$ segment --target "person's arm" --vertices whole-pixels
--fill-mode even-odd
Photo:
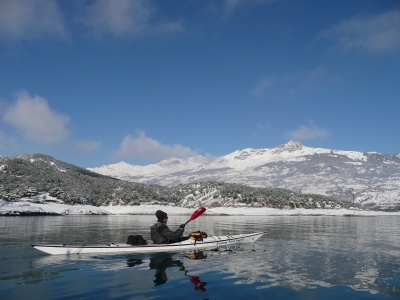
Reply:
[[[159,227],[159,233],[170,240],[172,240],[177,241],[182,235],[184,231],[184,228],[181,227],[176,231],[175,232],[170,230],[167,226],[163,226]]]

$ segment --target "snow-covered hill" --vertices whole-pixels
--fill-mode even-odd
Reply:
[[[395,206],[400,206],[400,154],[383,155],[375,152],[363,153],[359,152],[307,147],[297,142],[291,141],[275,148],[261,149],[245,149],[211,160],[202,156],[197,156],[186,159],[168,159],[155,164],[144,166],[131,165],[124,162],[90,169],[89,170],[105,175],[136,182],[158,184],[171,187],[180,184],[204,181],[211,181],[243,184],[256,187],[283,188],[303,193],[312,193],[333,196],[341,200],[353,200],[367,206],[376,204],[383,208]]]

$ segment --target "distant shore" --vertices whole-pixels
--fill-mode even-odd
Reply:
[[[41,203],[19,202],[7,202],[0,199],[0,216],[20,216],[61,215],[153,215],[156,210],[160,209],[166,212],[170,215],[190,215],[194,212],[196,208],[186,208],[173,206],[153,205],[123,206],[105,206],[97,207],[89,205],[69,205],[54,203],[43,204]],[[264,207],[260,208],[243,207],[239,208],[233,207],[217,207],[213,208],[207,208],[206,215],[217,215],[270,216],[365,216],[396,215],[400,216],[400,212],[391,212],[351,209],[277,209]]]

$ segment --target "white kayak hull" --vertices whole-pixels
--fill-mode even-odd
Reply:
[[[54,255],[104,253],[144,253],[167,252],[172,252],[186,250],[208,249],[223,246],[244,243],[251,243],[260,238],[263,234],[263,232],[258,233],[244,234],[225,236],[210,236],[200,241],[186,240],[178,243],[168,244],[129,245],[124,243],[118,244],[90,245],[78,245],[56,244],[52,245],[46,244],[31,244],[35,249]]]

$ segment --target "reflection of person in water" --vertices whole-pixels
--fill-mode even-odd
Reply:
[[[172,267],[180,267],[180,271],[185,271],[184,266],[182,261],[177,259],[175,261],[169,254],[168,256],[162,255],[156,255],[151,258],[150,259],[150,263],[149,265],[150,269],[155,269],[155,278],[153,282],[155,283],[155,286],[161,285],[166,283],[168,279],[166,272],[166,269]]]
[[[186,274],[189,272],[185,270],[184,265],[182,261],[178,259],[173,259],[172,254],[156,254],[150,258],[149,268],[155,270],[154,280],[153,281],[155,286],[158,286],[164,284],[168,281],[166,270],[168,268],[175,267],[179,267],[179,271],[185,271],[185,276],[190,277],[190,281],[195,285],[194,290],[202,292],[206,291],[205,287],[207,283],[206,282],[202,282],[198,276],[193,276]],[[207,257],[202,251],[198,257],[198,255],[194,256],[190,256],[191,259],[204,259]]]

